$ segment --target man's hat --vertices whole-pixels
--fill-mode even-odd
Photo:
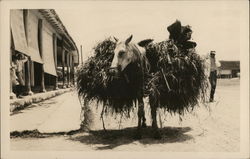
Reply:
[[[215,55],[217,53],[215,51],[211,51],[210,54],[211,55]]]

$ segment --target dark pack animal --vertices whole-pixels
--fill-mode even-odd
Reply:
[[[170,32],[170,36],[168,40],[158,43],[152,43],[152,39],[143,40],[136,44],[132,42],[132,35],[124,41],[117,40],[113,42],[110,40],[106,40],[99,44],[95,50],[95,55],[89,59],[78,73],[77,81],[78,95],[84,97],[86,101],[91,100],[97,100],[102,102],[105,110],[110,110],[119,113],[128,113],[134,106],[138,106],[138,125],[136,137],[140,139],[142,132],[142,128],[146,126],[146,121],[144,108],[143,97],[148,96],[151,112],[153,136],[159,139],[160,135],[158,130],[156,114],[158,108],[162,108],[171,113],[177,113],[182,115],[186,110],[188,111],[194,107],[199,101],[200,97],[204,97],[206,86],[203,61],[195,51],[196,42],[190,41],[192,31],[189,26],[182,27],[178,21],[168,27],[168,31]]]
[[[156,138],[160,138],[157,123],[157,109],[162,108],[171,113],[175,113],[183,115],[185,111],[191,111],[198,104],[200,99],[205,101],[206,87],[207,89],[204,61],[195,51],[196,42],[190,41],[192,31],[189,26],[179,28],[179,23],[178,21],[169,27],[170,35],[169,40],[153,44],[151,39],[144,40],[139,42],[138,46],[130,42],[132,38],[132,36],[128,38],[125,42],[119,42],[116,47],[114,56],[111,67],[116,75],[125,73],[128,66],[143,62],[149,63],[151,69],[142,69],[146,67],[141,67],[141,75],[134,69],[129,76],[130,79],[137,75],[138,79],[142,80],[141,85],[137,85],[136,90],[139,90],[138,99],[139,103],[138,114],[138,134],[141,135],[141,126],[145,124],[145,117],[143,99],[142,101],[143,95],[148,95],[151,112],[153,136]],[[177,34],[179,30],[181,32]]]

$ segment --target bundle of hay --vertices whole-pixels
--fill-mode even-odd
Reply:
[[[134,109],[136,98],[136,89],[133,84],[129,84],[125,76],[121,75],[120,77],[114,77],[110,75],[109,70],[114,54],[114,50],[117,44],[109,38],[101,42],[97,44],[97,45],[94,49],[94,55],[88,59],[86,63],[78,70],[77,75],[77,85],[78,93],[79,97],[85,98],[87,100],[96,100],[104,105],[104,113],[123,113],[129,115],[129,112]],[[129,67],[123,72],[131,73],[131,69]]]
[[[146,55],[151,65],[151,77],[148,82],[149,94],[150,98],[157,103],[157,106],[166,110],[171,113],[177,113],[182,115],[186,111],[192,110],[200,101],[205,101],[206,92],[207,84],[207,80],[205,74],[205,67],[204,61],[195,51],[196,43],[188,40],[192,37],[190,33],[191,31],[190,26],[180,27],[180,22],[178,21],[168,27],[170,34],[170,39],[162,42],[149,44],[146,48]]]

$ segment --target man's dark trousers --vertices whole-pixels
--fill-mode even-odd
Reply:
[[[213,101],[214,99],[214,95],[216,87],[217,81],[217,71],[215,70],[216,71],[212,71],[211,70],[209,79],[211,87],[210,97],[210,101]]]

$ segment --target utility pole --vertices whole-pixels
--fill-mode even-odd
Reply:
[[[82,49],[82,45],[80,45],[80,47],[81,51],[80,49],[81,55],[81,62],[83,66],[83,60]]]

